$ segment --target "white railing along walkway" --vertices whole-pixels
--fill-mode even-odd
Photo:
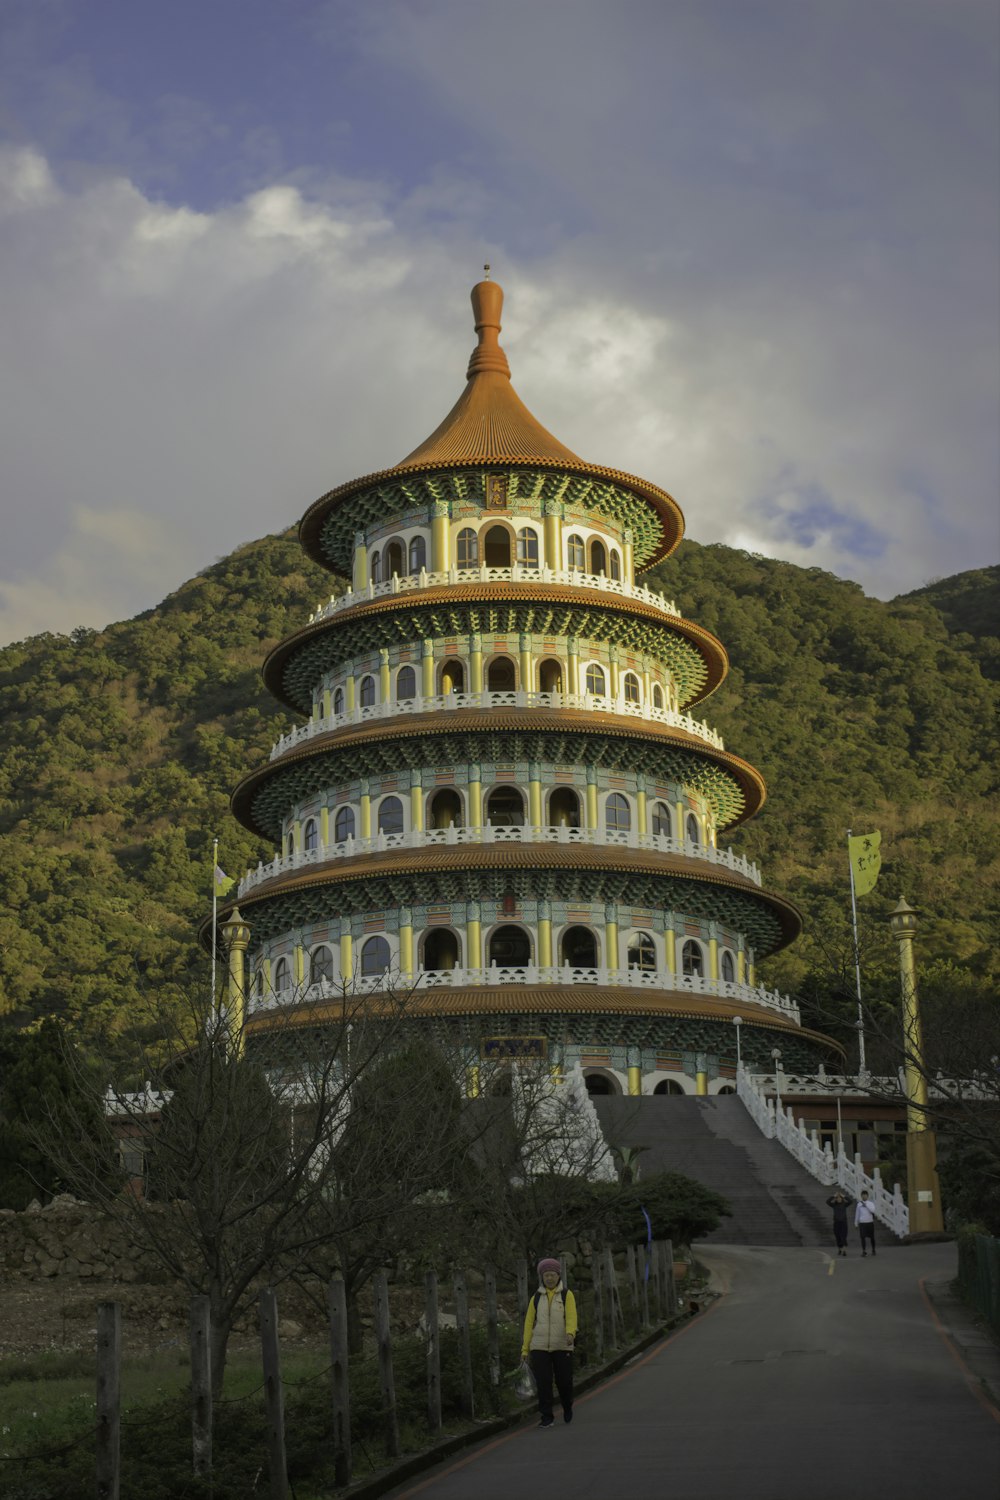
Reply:
[[[768,1082],[765,1075],[749,1075],[742,1066],[738,1069],[737,1094],[766,1138],[778,1140],[816,1180],[825,1185],[840,1187],[856,1201],[863,1190],[868,1192],[876,1216],[900,1238],[909,1232],[909,1213],[898,1183],[889,1191],[884,1185],[877,1167],[870,1176],[864,1170],[860,1155],[850,1161],[841,1142],[836,1157],[829,1144],[821,1147],[817,1131],[807,1132],[803,1124],[795,1122],[792,1106],[778,1109],[774,1100],[767,1098],[762,1087]],[[781,1075],[781,1086],[791,1086],[791,1076]]]
[[[675,603],[646,586],[579,571],[517,565],[505,568],[482,566],[439,571],[421,569],[419,573],[402,576],[394,574],[391,580],[375,584],[356,592],[351,589],[320,604],[309,618],[310,625],[345,610],[378,599],[410,594],[432,588],[464,584],[501,582],[552,583],[590,589],[636,601],[655,608],[674,618],[681,616]]]
[[[458,827],[401,833],[380,833],[368,838],[353,838],[277,856],[268,863],[261,863],[242,878],[237,889],[237,899],[266,881],[333,860],[399,849],[410,850],[446,847],[484,847],[499,844],[550,844],[584,847],[606,847],[651,851],[667,855],[680,855],[718,865],[744,876],[760,887],[761,875],[755,864],[729,850],[678,840],[669,835],[545,826],[495,826],[488,823],[481,827]]]
[[[725,749],[722,737],[705,722],[678,711],[596,695],[516,690],[507,692],[451,693],[386,702],[311,719],[280,737],[270,753],[271,760],[315,737],[348,727],[413,715],[480,709],[513,708],[542,709],[573,709],[614,714],[682,729],[720,750]]]
[[[388,991],[398,996],[417,990],[441,988],[478,988],[508,985],[603,986],[636,990],[671,990],[763,1007],[799,1022],[799,1008],[789,997],[763,988],[692,976],[677,975],[664,970],[649,971],[619,968],[526,965],[522,967],[500,967],[494,964],[486,968],[457,968],[417,972],[412,978],[393,969],[377,976],[355,977],[345,990],[351,997]],[[309,986],[294,996],[295,1003],[343,999],[345,984],[326,981]],[[293,999],[290,990],[278,994],[252,998],[250,1005],[253,1012],[287,1006]]]

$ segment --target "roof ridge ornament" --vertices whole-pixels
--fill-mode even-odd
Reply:
[[[470,359],[467,374],[467,380],[486,372],[496,372],[510,378],[510,370],[506,355],[499,344],[503,298],[503,290],[499,284],[490,280],[490,264],[484,266],[485,279],[473,286],[471,299],[479,342]]]

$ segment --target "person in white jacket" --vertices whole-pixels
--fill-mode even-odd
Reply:
[[[860,1198],[855,1207],[855,1224],[859,1229],[862,1253],[863,1257],[867,1255],[866,1244],[870,1243],[872,1257],[876,1255],[875,1238],[875,1214],[867,1191],[863,1191]]]

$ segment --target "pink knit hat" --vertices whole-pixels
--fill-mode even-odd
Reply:
[[[558,1260],[551,1258],[544,1258],[538,1262],[537,1269],[537,1273],[540,1280],[546,1272],[554,1272],[561,1276],[561,1266]]]

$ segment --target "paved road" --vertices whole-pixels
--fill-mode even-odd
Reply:
[[[711,1247],[699,1253],[728,1291],[713,1308],[580,1402],[571,1427],[522,1428],[395,1490],[394,1496],[439,1500],[516,1500],[537,1495],[549,1500],[664,1500],[989,1500],[1000,1494],[1000,1413],[976,1395],[938,1327],[919,1285],[921,1277],[944,1283],[955,1272],[953,1245],[886,1248],[875,1258],[834,1259],[814,1248]]]

